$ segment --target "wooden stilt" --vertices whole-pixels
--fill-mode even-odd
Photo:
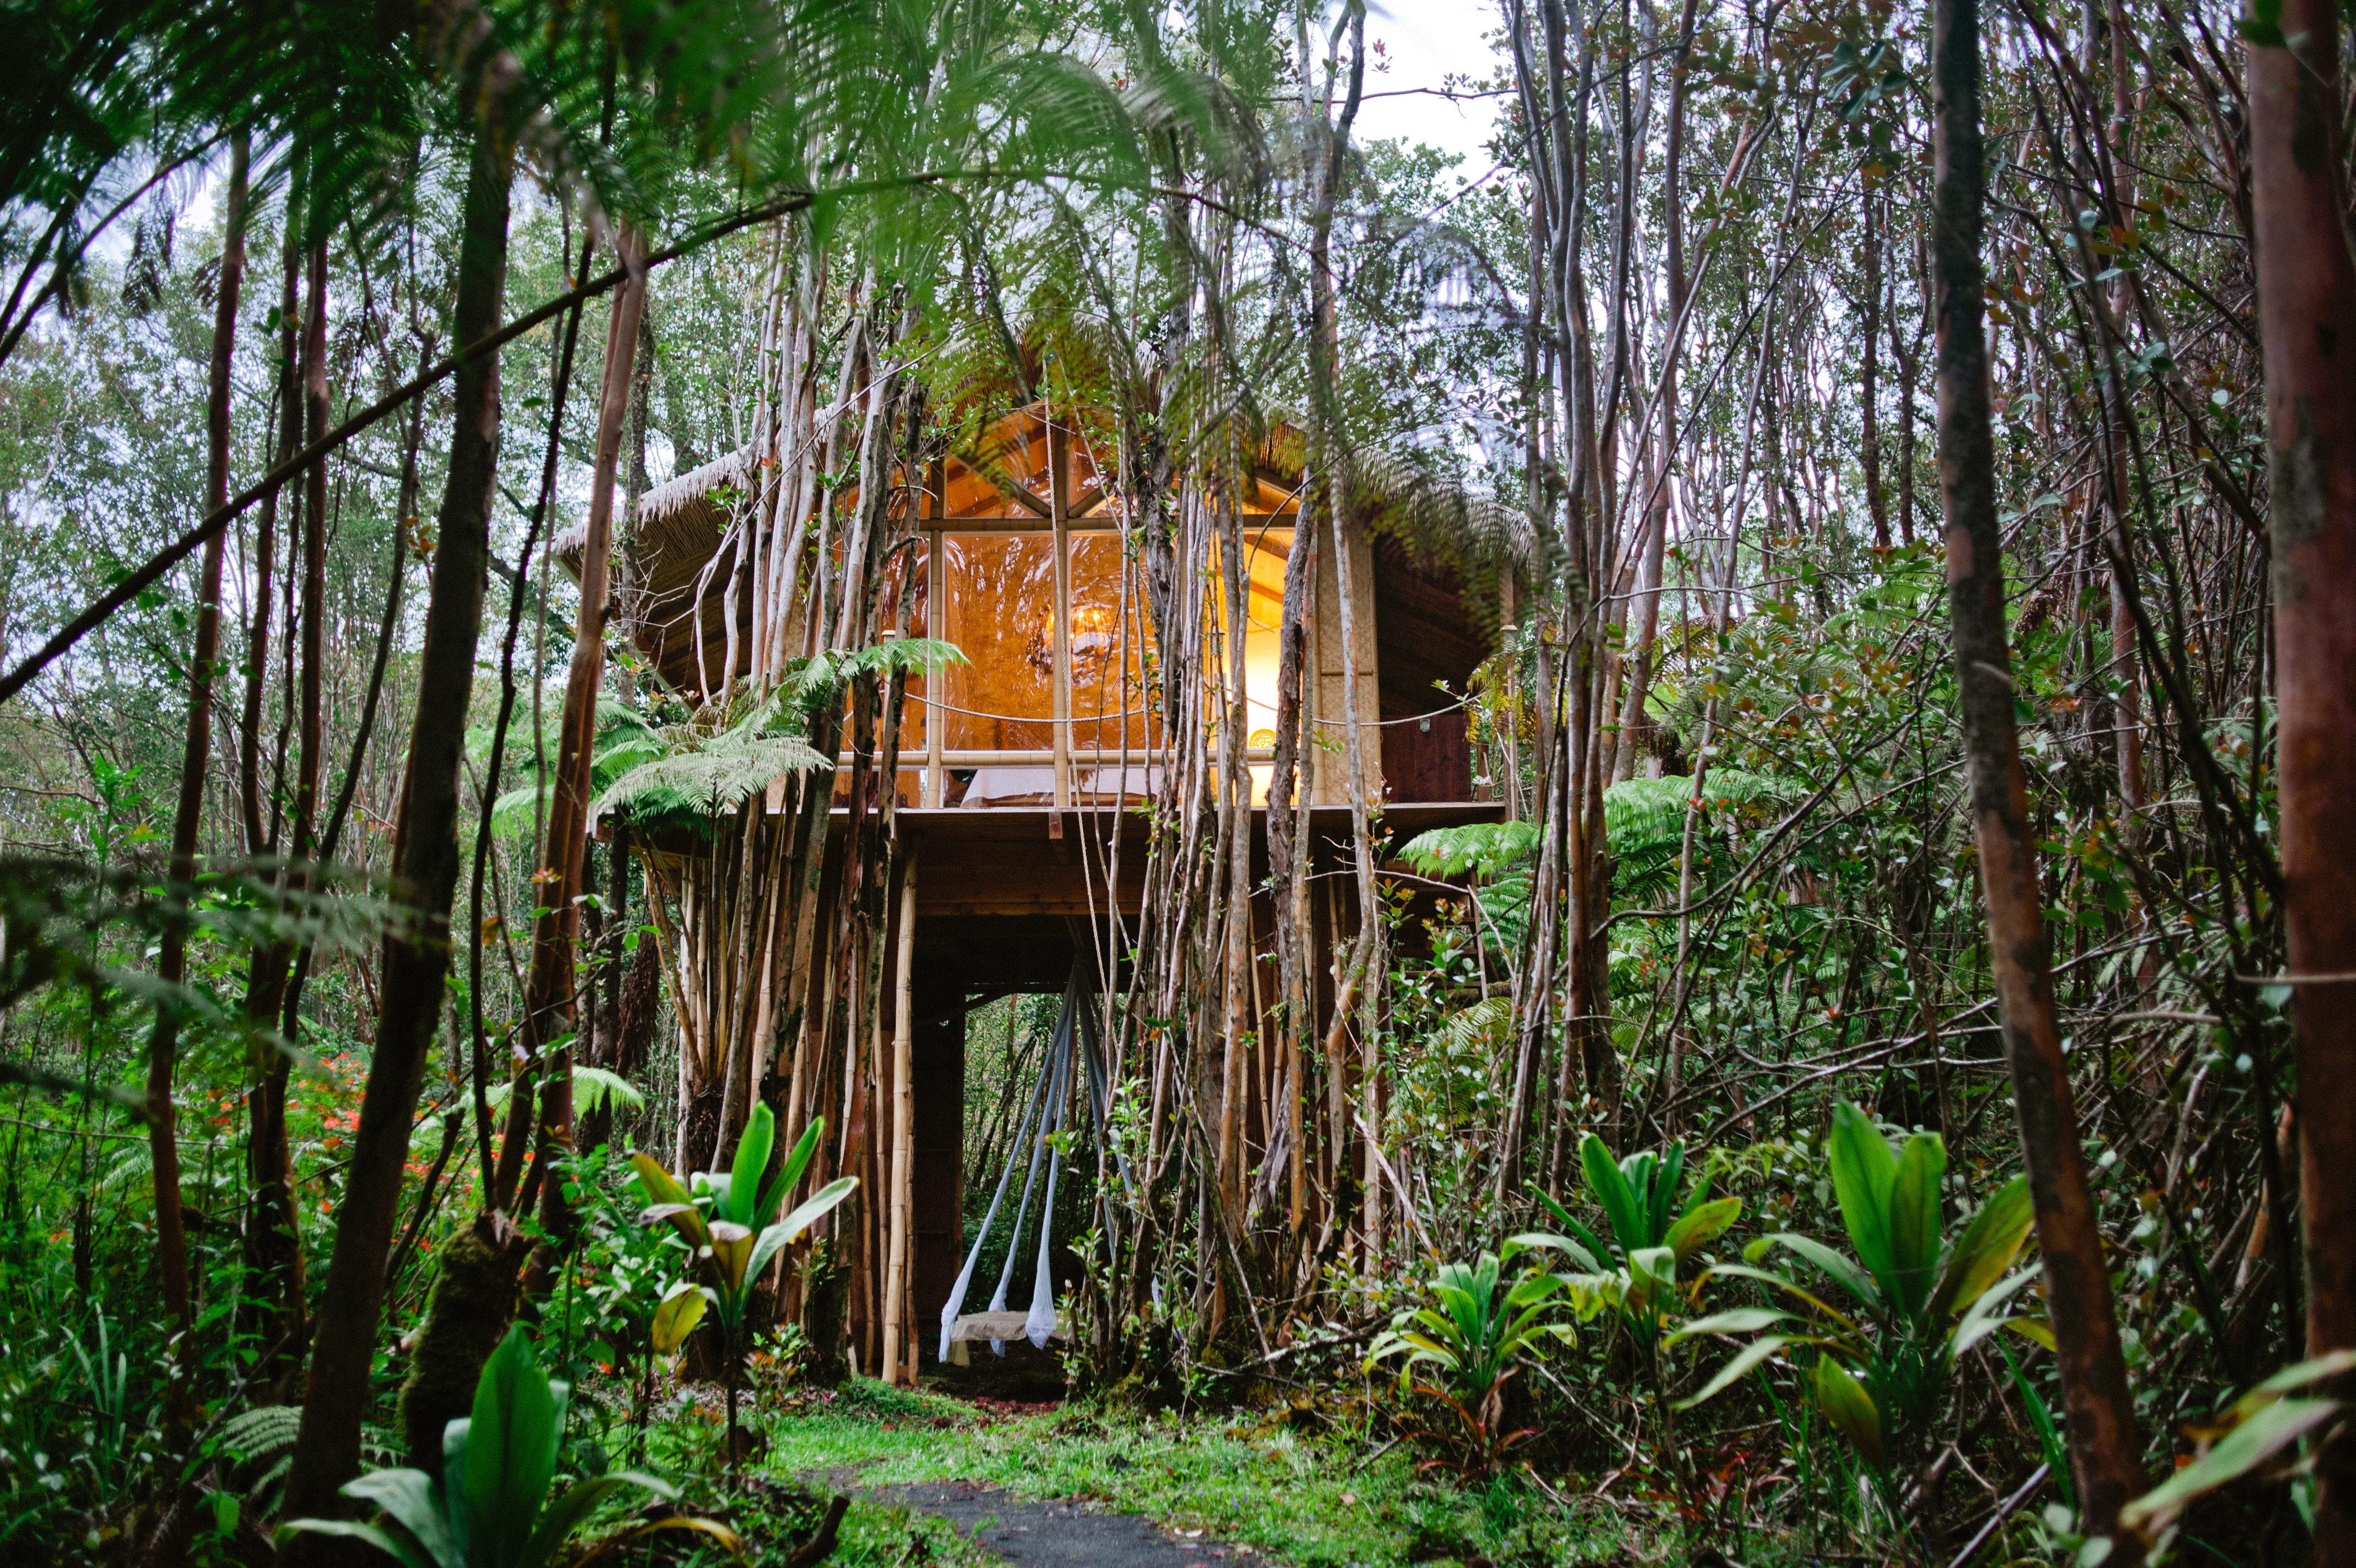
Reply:
[[[912,1346],[905,1345],[905,1304],[907,1298],[912,1227],[914,1114],[913,1075],[913,952],[916,923],[916,859],[912,845],[903,880],[896,960],[895,1011],[892,1063],[893,1101],[889,1210],[890,1239],[887,1255],[881,1366],[884,1382],[914,1387],[916,1369]]]

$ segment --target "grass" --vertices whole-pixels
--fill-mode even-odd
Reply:
[[[1674,1559],[1678,1532],[1600,1509],[1564,1509],[1519,1479],[1464,1489],[1417,1474],[1412,1457],[1399,1447],[1376,1448],[1248,1416],[1150,1416],[1081,1406],[1003,1417],[945,1397],[858,1380],[832,1392],[798,1391],[761,1415],[769,1444],[762,1465],[779,1480],[803,1479],[843,1489],[912,1482],[964,1480],[999,1487],[1023,1499],[1084,1498],[1221,1541],[1244,1545],[1294,1568],[1387,1568],[1412,1563],[1633,1563]],[[909,1530],[905,1510],[858,1499],[849,1518],[877,1538]],[[1633,1548],[1639,1535],[1658,1537],[1658,1557]]]

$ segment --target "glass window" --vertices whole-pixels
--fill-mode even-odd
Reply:
[[[880,589],[875,624],[889,636],[897,626],[901,595],[908,594],[908,638],[916,639],[929,637],[929,571],[925,536],[918,535],[918,542],[894,554]],[[926,695],[927,683],[920,668],[909,672],[898,745],[903,755],[921,755],[927,746]],[[839,742],[846,751],[852,745],[853,731],[849,692],[845,692]],[[842,583],[841,546],[837,542],[835,584]]]
[[[1274,746],[1277,718],[1276,698],[1280,655],[1280,637],[1286,566],[1293,534],[1290,528],[1256,528],[1245,533],[1247,607],[1245,631],[1245,690],[1248,717],[1248,746],[1260,750]]]
[[[1078,532],[1070,539],[1070,628],[1072,749],[1141,750],[1157,743],[1160,736],[1158,679],[1151,616],[1143,596],[1141,576],[1126,558],[1122,536],[1110,532]]]
[[[948,750],[1049,750],[1053,746],[1054,685],[1054,540],[1046,533],[999,534],[950,533],[943,536],[945,581],[940,635],[959,648],[969,663],[951,666],[943,674],[944,740]]]

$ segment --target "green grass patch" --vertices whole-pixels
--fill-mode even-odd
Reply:
[[[1249,1419],[1140,1415],[1080,1406],[994,1421],[955,1400],[855,1381],[836,1391],[803,1391],[760,1412],[769,1444],[762,1464],[775,1476],[843,1487],[959,1480],[1002,1487],[1019,1499],[1086,1498],[1221,1541],[1244,1544],[1295,1568],[1385,1568],[1413,1563],[1591,1563],[1665,1561],[1682,1554],[1677,1530],[1658,1528],[1659,1556],[1632,1550],[1631,1534],[1644,1527],[1621,1512],[1562,1506],[1518,1478],[1467,1488],[1417,1473],[1410,1455]]]

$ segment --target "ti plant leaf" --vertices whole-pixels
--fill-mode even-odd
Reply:
[[[2342,1349],[2286,1368],[2253,1389],[2225,1412],[2222,1435],[2202,1443],[2194,1459],[2160,1486],[2126,1504],[2119,1513],[2120,1525],[2152,1542],[2192,1500],[2255,1471],[2346,1413],[2347,1402],[2329,1396],[2287,1397],[2356,1369],[2356,1350]],[[2344,1432],[2329,1441],[2348,1441]]]
[[[1858,1257],[1886,1292],[1897,1265],[1890,1222],[1890,1196],[1897,1178],[1897,1161],[1884,1137],[1868,1116],[1850,1101],[1843,1101],[1836,1103],[1828,1142],[1830,1165],[1839,1208]]]
[[[668,1355],[676,1351],[703,1317],[710,1299],[704,1289],[683,1281],[675,1283],[664,1296],[653,1315],[651,1333],[653,1348],[658,1354]]]
[[[380,1523],[298,1518],[281,1526],[276,1537],[282,1545],[296,1533],[315,1533],[366,1541],[409,1568],[541,1568],[568,1553],[567,1542],[600,1500],[627,1487],[672,1497],[677,1490],[658,1477],[621,1471],[576,1485],[552,1499],[550,1494],[567,1402],[567,1386],[549,1380],[539,1367],[527,1327],[514,1325],[482,1370],[470,1415],[451,1421],[444,1431],[443,1474],[438,1480],[410,1467],[372,1471],[345,1485],[343,1495],[379,1509]],[[592,1544],[582,1559],[595,1557],[605,1543]]]
[[[1865,1387],[1834,1357],[1823,1356],[1817,1361],[1813,1379],[1813,1390],[1817,1404],[1867,1461],[1879,1470],[1888,1465],[1879,1411]]]

